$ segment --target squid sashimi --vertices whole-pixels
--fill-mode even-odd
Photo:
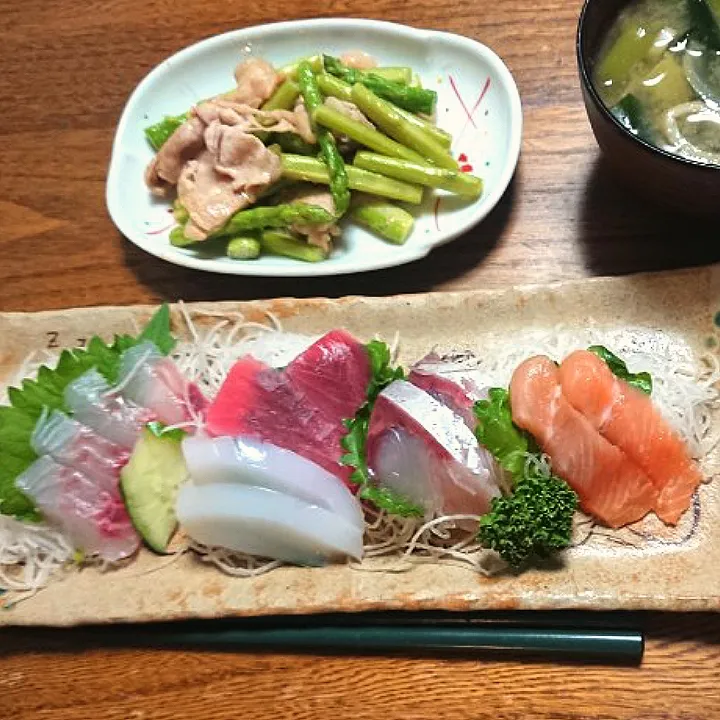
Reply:
[[[338,514],[350,523],[362,528],[363,516],[360,505],[356,498],[340,480],[320,466],[297,454],[269,443],[250,438],[236,437],[202,438],[197,436],[184,438],[182,448],[190,477],[196,485],[219,484],[239,484],[257,486],[284,493]]]
[[[199,419],[207,403],[199,388],[183,376],[175,363],[169,358],[163,355],[151,341],[145,341],[125,351],[122,357],[119,380],[122,395],[137,405],[151,410],[159,420],[167,425],[179,425]]]
[[[100,486],[77,469],[60,464],[48,456],[42,456],[16,479],[17,486],[34,501],[47,520],[57,525],[71,540],[75,546],[89,556],[96,556],[109,561],[115,561],[132,555],[140,546],[140,539],[131,522],[117,486],[113,490]]]
[[[462,417],[424,391],[407,381],[397,380],[386,387],[377,397],[370,420],[367,443],[368,463],[376,482],[404,495],[430,513],[452,514],[456,513],[483,514],[488,511],[492,498],[499,496],[500,471],[492,457],[481,447]]]
[[[582,508],[611,527],[618,527],[640,519],[653,509],[657,495],[655,487],[644,471],[627,455],[600,435],[590,422],[570,404],[561,391],[559,368],[547,356],[536,356],[521,363],[513,374],[510,385],[510,399],[513,422],[533,435],[543,451],[549,455],[554,472],[569,483],[578,494]]]
[[[339,462],[343,452],[340,441],[347,431],[342,422],[354,416],[365,400],[370,378],[369,358],[363,346],[345,331],[333,331],[322,337],[281,371],[273,369],[249,356],[240,359],[232,368],[207,412],[206,431],[213,436],[245,436],[257,438],[294,452],[314,462],[347,482],[351,471]]]
[[[198,485],[189,483],[181,487],[176,506],[178,520],[190,537],[203,544],[302,565],[320,566],[334,559],[344,557],[360,559],[363,553],[363,523],[350,523],[338,514],[300,499],[270,489],[238,484],[220,484]]]
[[[559,375],[563,393],[570,403],[589,420],[602,436],[618,447],[639,466],[644,470],[657,489],[656,513],[665,522],[675,524],[690,505],[691,499],[702,478],[700,471],[691,458],[684,442],[661,415],[648,396],[615,376],[604,361],[590,351],[577,351],[568,356],[561,365]]]
[[[65,390],[65,403],[77,421],[114,443],[126,449],[132,449],[146,423],[156,419],[155,414],[144,408],[138,407],[130,403],[117,393],[113,392],[106,380],[95,370],[90,370],[69,384]]]
[[[31,439],[32,447],[38,455],[48,455],[58,463],[78,470],[100,487],[111,490],[117,487],[121,468],[126,464],[129,458],[128,451],[103,437],[59,411],[56,410],[42,416],[37,423]]]
[[[409,373],[408,381],[420,388],[461,416],[471,430],[477,426],[477,419],[474,414],[473,409],[474,402],[464,388],[454,381],[439,374],[416,368]]]

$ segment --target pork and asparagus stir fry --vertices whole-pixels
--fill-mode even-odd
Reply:
[[[407,240],[415,224],[411,210],[421,204],[426,189],[439,189],[475,201],[483,192],[482,179],[462,172],[451,152],[452,137],[433,121],[438,94],[422,87],[417,75],[408,67],[378,67],[374,59],[364,53],[349,53],[339,58],[321,54],[278,69],[262,58],[249,58],[235,68],[236,89],[198,103],[183,115],[167,117],[144,131],[156,154],[144,173],[146,182],[153,194],[173,200],[173,214],[177,224],[169,235],[174,246],[225,254],[232,259],[249,260],[266,253],[314,262],[327,259],[341,233],[340,222],[345,217],[391,243],[401,245]]]

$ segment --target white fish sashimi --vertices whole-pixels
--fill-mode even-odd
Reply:
[[[78,470],[60,464],[47,456],[42,456],[16,479],[17,486],[34,501],[47,520],[57,525],[72,541],[75,546],[89,556],[98,556],[109,561],[115,561],[132,555],[140,546],[140,539],[131,522],[117,487],[114,492],[99,486]]]
[[[439,491],[438,484],[434,482],[431,458],[427,445],[420,439],[401,428],[391,427],[379,437],[373,451],[372,470],[373,479],[379,484],[392,490],[423,508],[429,513],[442,511],[443,499]]]
[[[127,402],[122,396],[113,392],[105,379],[95,370],[90,370],[68,385],[65,390],[65,403],[72,413],[75,420],[92,429],[100,435],[123,448],[132,449],[146,423],[156,419],[153,413],[144,408],[140,408]]]
[[[118,386],[122,395],[137,405],[147,408],[153,412],[159,420],[168,425],[178,425],[199,418],[206,405],[206,401],[197,385],[189,381],[170,358],[164,356],[152,342],[145,341],[125,351],[122,356]]]
[[[336,513],[287,495],[269,489],[237,484],[223,484],[197,485],[188,482],[179,491],[176,508],[179,524],[193,539],[208,546],[214,546],[300,565],[319,566],[339,557],[362,558],[363,549],[363,532]]]
[[[462,417],[418,387],[406,381],[396,380],[384,389],[377,398],[370,421],[367,445],[367,454],[370,468],[377,482],[399,492],[425,508],[428,513],[463,514],[483,514],[488,511],[491,499],[501,494],[499,484],[502,478],[502,472],[490,454],[478,444],[474,434]],[[407,441],[408,448],[401,447]]]
[[[197,436],[184,438],[182,446],[190,477],[198,485],[225,483],[236,483],[261,487],[284,493],[338,514],[362,531],[364,520],[360,503],[340,479],[311,461],[293,452],[253,438],[239,437],[202,438]]]
[[[71,467],[81,472],[98,485],[111,491],[118,486],[120,469],[128,462],[129,454],[127,450],[115,444],[57,410],[43,414],[36,425],[30,443],[38,455],[48,455],[60,464]]]

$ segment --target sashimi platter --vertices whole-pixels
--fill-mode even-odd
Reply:
[[[105,307],[0,316],[0,625],[56,625],[381,609],[483,609],[542,608],[720,610],[720,493],[720,266],[695,270],[495,290],[389,297],[176,304],[153,307]]]

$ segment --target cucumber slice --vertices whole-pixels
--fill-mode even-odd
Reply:
[[[177,494],[180,486],[188,477],[180,439],[171,435],[157,435],[147,428],[136,444],[130,459],[121,472],[120,486],[128,513],[136,529],[148,546],[157,553],[166,553],[173,534],[177,526],[175,507]]]

